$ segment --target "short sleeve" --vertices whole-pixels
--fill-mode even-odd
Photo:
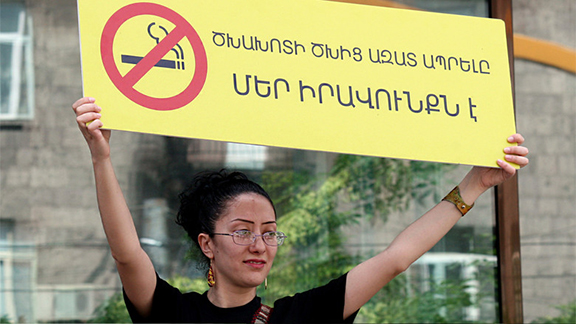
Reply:
[[[343,317],[347,274],[331,281],[326,285],[297,294],[291,297],[287,297],[277,300],[274,304],[274,310],[270,319],[270,323],[352,323],[358,313],[356,312],[344,320]]]
[[[126,306],[133,323],[178,323],[189,322],[191,316],[193,316],[197,308],[193,306],[198,304],[200,294],[192,293],[182,294],[178,289],[171,286],[157,275],[156,287],[154,292],[152,308],[150,316],[146,318],[142,317],[136,310],[124,291],[123,292]],[[187,307],[182,306],[187,305]]]

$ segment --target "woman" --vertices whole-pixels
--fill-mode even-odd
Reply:
[[[103,225],[124,289],[126,301],[133,320],[148,322],[299,322],[352,322],[358,310],[386,284],[437,243],[456,223],[483,192],[513,176],[516,171],[508,162],[516,163],[522,167],[528,165],[528,150],[521,146],[525,139],[519,134],[511,135],[508,142],[520,145],[504,148],[506,161],[497,160],[499,168],[474,167],[446,198],[408,227],[381,253],[355,267],[348,273],[324,286],[276,301],[273,308],[261,307],[255,288],[265,280],[284,235],[277,231],[275,210],[269,197],[262,188],[238,174],[212,174],[197,179],[195,186],[181,195],[182,201],[178,221],[198,245],[210,264],[209,281],[215,281],[205,294],[181,294],[158,277],[149,258],[141,247],[131,216],[114,173],[110,158],[110,130],[101,130],[100,111],[93,98],[81,98],[72,105],[77,117],[77,123],[89,146],[95,175],[98,203]]]

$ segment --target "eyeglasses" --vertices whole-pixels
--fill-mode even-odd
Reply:
[[[224,233],[213,233],[213,235],[217,235],[230,236],[233,238],[233,242],[238,245],[247,246],[253,244],[258,236],[261,236],[265,244],[269,246],[278,246],[282,245],[284,241],[287,236],[283,232],[273,231],[264,233],[260,235],[255,234],[248,230],[236,230],[232,234]]]

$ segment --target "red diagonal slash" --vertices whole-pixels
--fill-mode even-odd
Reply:
[[[167,54],[185,35],[184,29],[177,26],[161,41],[135,66],[123,77],[123,81],[126,86],[132,87],[147,73],[153,68],[155,64]]]

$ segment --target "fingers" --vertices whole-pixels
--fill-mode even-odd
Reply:
[[[89,103],[94,103],[95,101],[95,99],[90,97],[85,97],[78,99],[74,104],[73,102],[72,108],[75,112],[76,110],[76,109],[82,105]]]
[[[504,171],[508,174],[508,177],[510,177],[514,175],[516,171],[516,169],[508,163],[505,161],[499,159],[498,158],[497,163],[501,168]]]
[[[100,113],[92,112],[88,112],[80,115],[76,118],[78,122],[78,123],[82,123],[84,124],[95,121],[96,120],[102,117]]]
[[[100,113],[102,109],[97,105],[95,103],[95,99],[90,97],[85,97],[76,101],[72,106],[72,108],[76,114],[77,118],[76,118],[78,125],[84,133],[84,129],[91,131],[91,132],[103,126],[99,120],[102,116]]]
[[[520,134],[514,134],[508,138],[508,142],[513,143],[517,143],[518,145],[522,145],[524,142],[524,137]]]
[[[86,97],[80,99],[73,104],[72,107],[75,112],[77,116],[90,112],[100,112],[101,108],[97,105],[96,106],[94,98],[90,98]]]
[[[98,119],[97,119],[93,121],[93,122],[86,126],[88,130],[89,131],[91,132],[95,130],[100,129],[103,125],[103,123]]]
[[[521,167],[528,165],[529,159],[525,157],[529,154],[528,148],[521,146],[525,141],[524,137],[520,134],[514,134],[508,138],[508,142],[513,143],[517,143],[519,146],[506,147],[504,150],[505,154],[506,152],[505,159],[507,162],[515,163]],[[500,165],[500,162],[497,163]],[[500,161],[504,163],[504,161]]]
[[[513,154],[523,156],[527,156],[529,152],[529,151],[526,147],[520,146],[514,146],[512,147],[508,147],[504,149],[504,152],[507,154]]]
[[[505,157],[506,161],[514,163],[520,166],[521,168],[529,164],[529,159],[523,156],[515,155],[505,155]]]

